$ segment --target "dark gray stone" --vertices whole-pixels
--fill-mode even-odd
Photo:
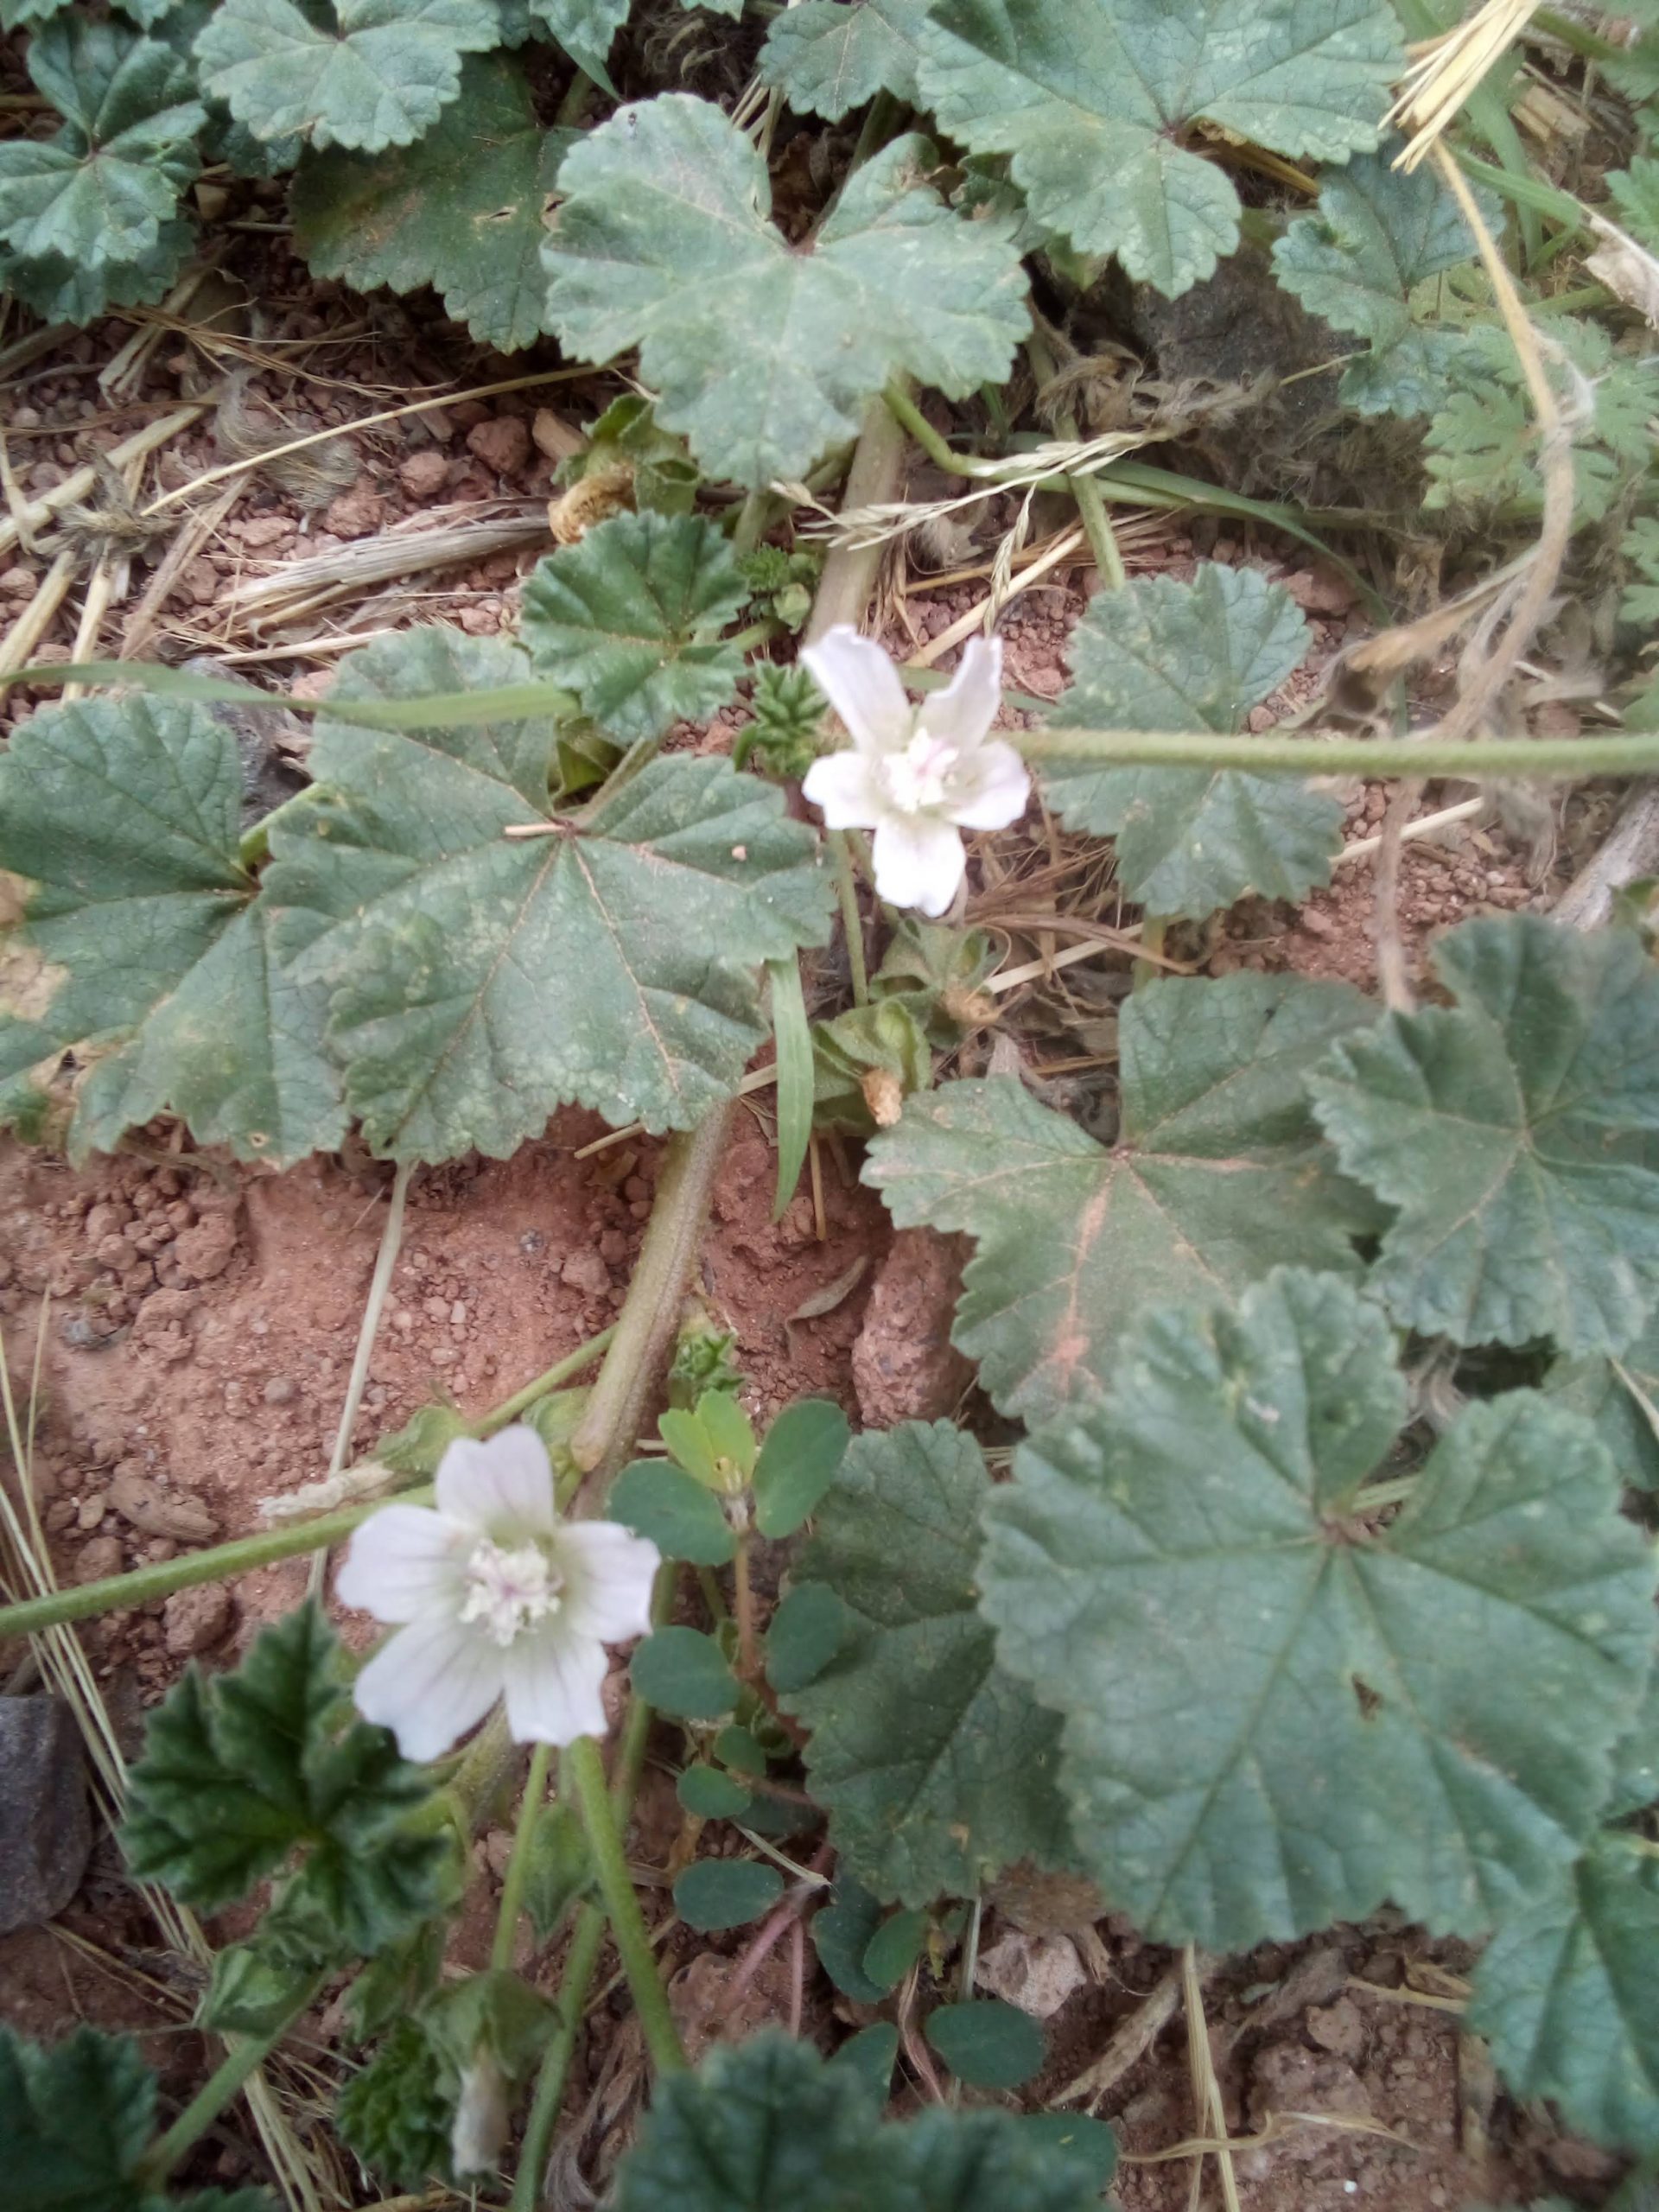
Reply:
[[[67,1904],[79,1885],[91,1851],[92,1834],[79,1733],[70,1707],[53,1695],[0,1696],[0,1934],[49,1920]]]

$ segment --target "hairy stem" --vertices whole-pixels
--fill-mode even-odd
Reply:
[[[658,2074],[681,2069],[686,2063],[638,1898],[624,1855],[620,1829],[607,1784],[598,1745],[591,1737],[583,1737],[570,1748],[568,1763],[593,1859],[596,1880],[639,2018],[647,2050]]]
[[[1246,736],[1051,727],[1008,733],[1027,760],[1073,759],[1116,765],[1236,768],[1253,772],[1325,775],[1453,777],[1475,782],[1526,778],[1575,781],[1598,776],[1638,776],[1659,773],[1659,733],[1641,731],[1610,737],[1583,737],[1563,741],[1497,738],[1441,741],[1431,735],[1420,739],[1330,740],[1268,734]]]
[[[226,2056],[171,2125],[143,2155],[138,2172],[148,2188],[159,2188],[179,2162],[239,2093],[245,2083],[295,2022],[313,2002],[327,1977],[319,1973],[308,1976],[275,2028],[264,2034],[227,2038]]]
[[[861,626],[880,566],[882,548],[835,546],[825,559],[803,642],[815,644],[830,629],[839,625]],[[868,408],[841,495],[843,510],[884,502],[895,495],[904,453],[904,433],[887,406],[878,397]]]
[[[537,1742],[532,1749],[510,1859],[504,1882],[492,1948],[491,1968],[510,1972],[518,1923],[528,1880],[537,1817],[545,1799],[552,1753],[550,1745]]]
[[[868,1002],[869,992],[861,912],[858,902],[857,881],[848,834],[843,830],[830,830],[826,836],[834,870],[847,952],[854,1004],[862,1006]]]
[[[751,1569],[748,1531],[745,1529],[738,1533],[734,1563],[734,1611],[739,1638],[739,1673],[743,1681],[753,1681],[760,1671]]]

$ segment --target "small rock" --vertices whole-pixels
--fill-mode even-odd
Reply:
[[[1251,2070],[1249,2109],[1253,2126],[1264,2127],[1274,2112],[1296,2112],[1364,2120],[1373,2117],[1365,2086],[1352,2067],[1342,2059],[1310,2050],[1299,2041],[1270,2043],[1256,2054]],[[1326,2132],[1315,2128],[1301,2132],[1275,2146],[1281,2158],[1299,2163],[1318,2157],[1329,2145]]]
[[[327,508],[324,518],[327,529],[340,539],[353,539],[373,534],[382,527],[385,520],[385,505],[366,480],[359,480],[359,483],[332,501]]]
[[[1051,2018],[1089,1979],[1073,1942],[1066,1936],[1036,1937],[1014,1929],[980,1955],[976,1980],[995,1995],[1037,2019]]]
[[[273,514],[250,518],[241,524],[238,533],[244,544],[251,550],[264,549],[283,542],[294,535],[294,524],[286,515]]]
[[[1303,910],[1300,918],[1300,926],[1306,933],[1320,939],[1330,939],[1337,934],[1338,924],[1333,917],[1310,906]]]
[[[479,423],[467,434],[467,448],[486,467],[503,475],[513,475],[527,463],[531,448],[530,429],[521,416],[500,416]]]
[[[173,1257],[179,1270],[188,1281],[199,1282],[212,1280],[222,1274],[237,1249],[238,1237],[235,1218],[229,1211],[209,1214],[197,1224],[179,1233],[175,1242]]]
[[[1340,578],[1320,571],[1301,570],[1279,579],[1283,588],[1304,611],[1318,614],[1335,615],[1345,613],[1355,604],[1356,595],[1351,585]]]
[[[571,1254],[565,1261],[561,1270],[561,1280],[563,1284],[588,1296],[596,1297],[603,1294],[612,1287],[609,1270],[600,1253],[592,1248],[582,1248]]]
[[[72,1710],[62,1700],[48,1694],[0,1697],[0,1935],[49,1920],[72,1900],[85,1871],[93,1841],[80,1740]]]
[[[207,1651],[223,1638],[232,1624],[233,1605],[230,1591],[224,1584],[210,1584],[177,1591],[166,1599],[162,1614],[163,1637],[168,1652],[177,1657],[189,1657]]]
[[[886,1428],[909,1420],[931,1420],[948,1416],[972,1378],[972,1367],[950,1343],[950,1331],[961,1289],[966,1242],[925,1229],[900,1230],[877,1272],[862,1326],[852,1352],[853,1374],[861,1417],[865,1427]]]
[[[172,1538],[183,1542],[210,1542],[219,1532],[214,1518],[199,1501],[170,1496],[149,1477],[118,1468],[109,1484],[109,1500],[118,1513],[143,1534]]]
[[[410,454],[397,468],[399,481],[406,495],[412,499],[425,501],[434,499],[444,489],[447,482],[448,464],[445,455],[429,446]]]
[[[124,1565],[121,1543],[114,1535],[99,1534],[92,1537],[81,1549],[75,1563],[74,1578],[79,1584],[100,1580],[120,1573]]]
[[[263,1395],[265,1404],[272,1406],[280,1406],[293,1402],[298,1395],[298,1385],[290,1376],[278,1376],[270,1379],[264,1388]]]
[[[92,1492],[81,1501],[78,1512],[78,1526],[83,1530],[90,1532],[101,1525],[107,1510],[107,1499],[104,1492]]]
[[[1363,2054],[1366,2038],[1363,2018],[1357,2004],[1350,1998],[1343,1997],[1328,2005],[1310,2010],[1306,2016],[1306,2028],[1310,2039],[1324,2050],[1357,2064]]]
[[[601,1258],[608,1263],[619,1264],[626,1259],[628,1244],[626,1234],[619,1230],[607,1230],[600,1237],[598,1248]]]

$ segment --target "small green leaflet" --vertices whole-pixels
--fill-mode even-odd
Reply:
[[[937,159],[926,140],[903,137],[853,173],[809,251],[789,245],[768,219],[770,185],[761,155],[715,106],[686,95],[668,95],[626,108],[582,140],[559,172],[563,201],[543,254],[551,281],[549,321],[568,353],[597,363],[638,346],[642,378],[658,394],[658,421],[684,435],[707,471],[754,487],[805,474],[830,448],[855,435],[864,404],[893,375],[906,372],[957,397],[1006,375],[1014,347],[1028,328],[1023,272],[1006,222],[959,219],[924,181]]]
[[[921,105],[917,73],[918,29],[925,11],[925,0],[800,0],[800,3],[775,16],[769,28],[758,68],[762,82],[782,91],[794,111],[837,120],[885,90],[906,108]]]
[[[616,2212],[1099,2212],[1098,2181],[1067,2152],[1027,2132],[1011,2113],[934,2107],[903,2124],[881,2120],[880,2091],[853,2065],[827,2064],[810,2044],[765,2032],[735,2046],[717,2045],[697,2069],[662,2077],[636,2139],[616,2171]]]
[[[1608,172],[1605,181],[1616,203],[1620,221],[1638,241],[1650,250],[1659,250],[1659,160],[1650,156],[1638,156],[1631,160],[1627,169]]]
[[[312,1602],[262,1633],[235,1672],[210,1678],[194,1667],[150,1717],[143,1754],[131,1771],[131,1808],[121,1840],[136,1878],[162,1882],[182,1901],[212,1911],[240,1897],[302,1852],[303,1860],[261,1924],[261,1940],[283,1938],[292,1955],[321,1959],[367,1955],[407,1933],[443,1904],[448,1849],[437,1834],[413,1830],[408,1817],[429,1796],[425,1777],[399,1758],[387,1732],[355,1720],[341,1685],[335,1636]]]
[[[982,1382],[1002,1411],[1035,1421],[1104,1387],[1122,1332],[1150,1302],[1234,1294],[1280,1262],[1355,1269],[1351,1239],[1376,1218],[1320,1144],[1302,1090],[1306,1071],[1332,1041],[1364,1026],[1373,1008],[1346,986],[1240,974],[1225,979],[1163,981],[1133,994],[1120,1014],[1122,1104],[1119,1143],[1109,1150],[1007,1077],[954,1082],[909,1102],[899,1125],[874,1140],[865,1172],[901,1228],[921,1224],[973,1235],[979,1249],[967,1270],[952,1340],[981,1366]]]
[[[492,48],[499,40],[499,18],[493,0],[339,0],[336,7],[315,0],[308,12],[292,0],[222,0],[195,42],[203,90],[228,105],[233,116],[261,140],[298,135],[320,149],[336,145],[372,152],[410,143],[429,129],[460,90],[461,55]]]
[[[921,92],[944,132],[979,155],[1007,155],[1036,221],[1087,255],[1116,255],[1128,274],[1173,297],[1206,276],[1238,243],[1239,200],[1224,172],[1190,148],[1192,124],[1205,123],[1284,154],[1338,162],[1376,145],[1389,87],[1401,64],[1398,24],[1383,0],[939,0],[922,28]]]
[[[347,1067],[346,1096],[375,1150],[398,1159],[446,1160],[474,1148],[505,1158],[572,1098],[620,1125],[637,1117],[654,1129],[690,1127],[732,1090],[766,1032],[758,979],[760,963],[824,939],[831,889],[808,829],[785,820],[780,795],[715,760],[660,757],[575,823],[514,840],[507,829],[545,827],[552,725],[535,720],[391,734],[351,723],[350,702],[523,684],[529,665],[512,646],[432,628],[405,632],[346,658],[315,734],[309,766],[323,788],[315,805],[275,830],[264,888],[298,975],[332,988],[331,1033]]]
[[[1636,1338],[1659,1290],[1659,979],[1636,936],[1613,930],[1584,937],[1535,915],[1471,921],[1437,940],[1433,963],[1458,1006],[1385,1016],[1375,1029],[1338,1046],[1309,1082],[1316,1111],[1345,1169],[1400,1212],[1383,1239],[1372,1283],[1402,1324],[1463,1344],[1522,1344],[1550,1336],[1568,1353],[1616,1351]]]
[[[624,742],[662,737],[677,720],[704,721],[733,697],[745,666],[741,651],[716,634],[741,612],[749,594],[723,532],[703,517],[645,512],[619,515],[589,528],[575,544],[562,549],[539,563],[524,586],[521,637],[535,668],[576,693],[585,712],[609,734]]]
[[[1436,1446],[1398,1516],[1382,1530],[1356,1518],[1356,1496],[1392,1447],[1408,1409],[1387,1317],[1338,1278],[1279,1269],[1228,1310],[1168,1309],[1148,1319],[1125,1349],[1114,1394],[1019,1447],[1014,1483],[992,1493],[980,1580],[1001,1662],[1065,1718],[1061,1770],[1086,1869],[1154,1940],[1236,1950],[1368,1915],[1386,1897],[1437,1931],[1481,1932],[1570,1866],[1611,1789],[1616,1750],[1639,1706],[1652,1667],[1655,1560],[1644,1536],[1618,1512],[1619,1484],[1592,1429],[1530,1392],[1469,1406]]]
[[[1403,172],[1386,153],[1363,156],[1323,176],[1317,211],[1294,219],[1272,250],[1278,281],[1333,328],[1369,340],[1370,350],[1344,368],[1338,389],[1341,402],[1363,415],[1428,416],[1445,398],[1447,378],[1462,342],[1459,333],[1429,326],[1425,317],[1433,304],[1420,289],[1436,274],[1471,258],[1476,245],[1459,210],[1430,165]]]
[[[335,2115],[340,2136],[352,2151],[394,2189],[420,2190],[433,2178],[446,2179],[450,2171],[449,2146],[460,2084],[455,2068],[433,2044],[416,2018],[399,2018],[373,2056],[346,2080],[339,2094]]]
[[[924,2026],[927,2040],[954,2073],[972,2087],[1007,2090],[1019,2086],[1041,2070],[1045,2052],[1044,2038],[1038,2024],[1027,2014],[1001,1999],[988,1999],[942,2005],[928,2014]]]
[[[117,25],[73,16],[47,23],[29,44],[29,68],[36,85],[66,119],[52,140],[16,138],[0,145],[0,244],[30,259],[88,269],[132,268],[156,252],[176,212],[179,194],[199,171],[194,135],[206,121],[187,66],[165,46]]]
[[[1604,2143],[1643,2154],[1659,2149],[1659,1865],[1643,1853],[1640,1840],[1608,1833],[1541,1897],[1503,1921],[1478,1966],[1466,2021],[1471,2031],[1486,2037],[1510,2090],[1519,2099],[1552,2099],[1567,2126]]]
[[[540,261],[543,208],[575,132],[540,127],[522,65],[501,53],[467,58],[461,66],[460,96],[417,143],[372,156],[339,149],[302,155],[289,200],[295,245],[316,276],[343,279],[361,291],[385,286],[405,294],[430,283],[442,294],[446,313],[466,324],[474,338],[505,353],[528,346],[542,333],[546,288]]]
[[[973,1575],[980,1508],[990,1489],[979,1446],[970,1437],[944,1422],[863,1434],[850,1444],[798,1570],[797,1589],[826,1586],[846,1609],[847,1625],[833,1659],[810,1685],[790,1690],[784,1702],[812,1732],[806,1756],[813,1796],[830,1813],[830,1835],[844,1866],[881,1897],[920,1905],[941,1892],[970,1893],[1007,1863],[1028,1855],[1048,1864],[1069,1859],[1065,1819],[1055,1785],[1057,1728],[996,1664],[991,1635],[976,1612]]]
[[[783,1878],[776,1868],[753,1859],[697,1859],[683,1870],[672,1886],[676,1910],[687,1926],[702,1933],[740,1927],[760,1918],[777,1903],[783,1891]]]
[[[1119,870],[1128,893],[1154,914],[1203,917],[1253,889],[1260,896],[1300,900],[1313,885],[1328,883],[1344,815],[1335,798],[1289,781],[1230,771],[1122,768],[1060,760],[1047,764],[1042,778],[1048,797],[1068,826],[1116,837]],[[1249,712],[1293,673],[1308,650],[1308,628],[1287,593],[1251,569],[1205,563],[1190,584],[1166,575],[1135,580],[1122,591],[1096,594],[1073,631],[1068,650],[1075,682],[1054,710],[1059,723],[1145,730],[1238,730]]]
[[[3,2145],[7,2212],[276,2212],[270,2196],[260,2190],[193,2191],[187,2203],[140,2177],[139,2168],[156,2122],[156,2083],[132,2039],[81,2026],[47,2050],[26,2042],[9,2026],[0,2025],[0,2145]]]
[[[113,1151],[124,1132],[165,1109],[181,1114],[200,1144],[226,1143],[238,1157],[287,1163],[339,1143],[346,1125],[337,1078],[321,1048],[320,1001],[281,969],[270,949],[269,909],[238,858],[243,776],[236,739],[208,709],[156,697],[129,696],[39,710],[16,734],[0,765],[0,869],[16,870],[25,903],[0,936],[0,1115],[24,1109],[41,1069],[73,1046],[87,1065],[76,1090],[71,1152]]]

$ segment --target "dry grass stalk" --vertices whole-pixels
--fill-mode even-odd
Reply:
[[[89,464],[73,470],[63,480],[0,523],[0,554],[18,543],[22,529],[41,529],[54,515],[94,492],[99,481],[99,469]],[[156,450],[208,412],[208,403],[194,401],[156,420],[108,450],[102,460],[118,469]],[[188,485],[181,493],[168,496],[145,511],[146,516],[176,497],[184,497],[195,486]]]
[[[1178,1961],[1168,1968],[1128,2017],[1119,2024],[1099,2058],[1054,2094],[1052,2102],[1059,2106],[1086,2097],[1090,2112],[1093,2114],[1109,2091],[1146,2053],[1181,2005],[1183,1988],[1183,1965]]]
[[[549,535],[544,509],[517,507],[494,518],[434,524],[426,514],[327,553],[283,564],[270,574],[245,581],[227,594],[227,606],[236,613],[253,616],[260,622],[292,620],[376,584],[401,580],[416,572],[475,563],[492,554],[545,541]],[[477,507],[468,505],[454,511],[475,516]]]
[[[1090,440],[1055,440],[1013,459],[984,460],[963,457],[956,464],[963,475],[977,480],[975,487],[952,498],[927,502],[882,501],[849,507],[804,526],[801,535],[836,547],[871,548],[906,535],[925,524],[953,516],[999,494],[1033,488],[1046,478],[1082,476],[1103,468],[1152,442],[1143,432],[1110,431]]]
[[[0,697],[3,697],[8,677],[29,662],[68,594],[78,565],[75,554],[67,550],[59,553],[39,584],[29,604],[21,612],[0,644]]]
[[[1400,94],[1385,121],[1410,133],[1409,142],[1396,158],[1395,166],[1408,171],[1415,168],[1438,144],[1448,126],[1534,14],[1540,0],[1486,0],[1476,13],[1446,34],[1422,45],[1405,77]]]
[[[1080,527],[1058,536],[1017,575],[1004,573],[1000,596],[994,571],[992,593],[912,655],[910,665],[930,668],[951,648],[993,622],[1002,607],[1062,563],[1082,556],[1086,538]]]
[[[217,531],[241,494],[242,486],[238,482],[225,487],[215,499],[188,518],[152,574],[141,599],[126,620],[117,650],[117,658],[136,659],[149,643],[160,621],[165,606],[183,572]]]

